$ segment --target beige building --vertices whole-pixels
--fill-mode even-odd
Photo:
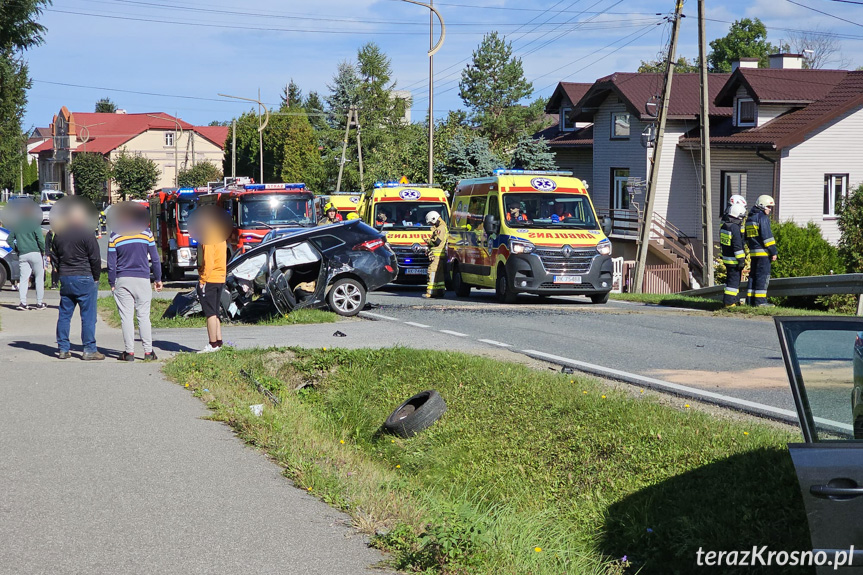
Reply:
[[[224,147],[229,128],[216,126],[194,126],[165,113],[129,114],[121,110],[116,113],[72,113],[64,106],[54,118],[50,127],[51,137],[30,152],[38,156],[40,186],[56,188],[73,194],[74,184],[69,165],[76,154],[86,152],[100,154],[113,161],[124,151],[128,154],[144,156],[154,161],[160,170],[160,178],[155,188],[174,187],[177,174],[199,162],[210,162],[221,169],[224,157]],[[106,195],[115,196],[113,182],[107,182]]]

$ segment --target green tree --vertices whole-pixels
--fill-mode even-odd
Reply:
[[[665,73],[667,67],[665,60],[650,60],[648,61],[642,60],[637,72],[642,73]],[[696,60],[691,61],[684,56],[680,56],[676,62],[675,73],[692,73],[700,71]]]
[[[25,165],[23,174],[24,186],[24,191],[27,193],[34,193],[39,192],[39,183],[38,164],[37,160],[29,161],[29,157]]]
[[[555,155],[548,146],[548,142],[543,138],[535,139],[528,136],[523,136],[518,142],[512,154],[510,165],[511,169],[540,170],[558,170]]]
[[[326,99],[327,104],[333,113],[336,125],[340,124],[344,127],[344,117],[346,116],[348,109],[358,103],[358,92],[360,80],[356,68],[353,63],[346,60],[338,64],[336,73],[332,79],[332,83],[327,85],[330,92]]]
[[[117,105],[108,97],[104,97],[96,102],[94,112],[99,113],[115,113],[117,109]]]
[[[159,169],[154,161],[141,155],[130,155],[123,149],[113,163],[113,179],[117,183],[124,200],[129,198],[134,199],[143,199],[151,192],[158,182],[160,175]]]
[[[303,108],[309,113],[309,121],[313,128],[317,131],[326,129],[328,126],[325,116],[319,115],[326,113],[324,101],[317,92],[311,91],[307,96],[303,104]]]
[[[179,172],[178,177],[178,187],[201,187],[205,186],[210,182],[221,181],[223,177],[222,171],[215,165],[207,161],[203,161]]]
[[[30,86],[28,68],[22,56],[23,51],[42,43],[46,28],[37,21],[46,6],[50,4],[50,0],[15,0],[0,3],[0,187],[16,187],[20,175],[21,165],[25,157],[23,149],[25,140],[21,125],[27,101],[26,92]]]
[[[753,19],[745,18],[736,21],[732,24],[727,35],[710,42],[711,51],[708,56],[708,64],[711,72],[731,72],[731,62],[742,57],[759,57],[759,66],[768,67],[768,55],[777,52],[778,48],[767,41],[767,31],[765,25],[757,18]]]
[[[843,201],[839,212],[838,225],[841,235],[838,247],[841,256],[848,272],[855,273],[863,272],[863,184],[861,184]]]
[[[24,149],[26,138],[21,129],[21,122],[24,116],[27,99],[26,92],[30,85],[27,66],[22,57],[17,57],[11,49],[0,52],[0,188],[18,188],[21,165],[25,160]]]
[[[303,102],[303,96],[299,85],[294,82],[293,78],[291,78],[289,84],[282,90],[281,101],[281,107],[301,106]]]
[[[519,103],[533,94],[533,86],[525,77],[521,59],[513,57],[512,45],[495,31],[484,37],[479,46],[473,53],[472,61],[462,72],[459,87],[461,98],[470,112],[470,120],[489,141],[495,150],[501,150],[524,133],[524,128],[538,119],[539,111],[535,108],[520,106]]]
[[[259,151],[258,120],[256,111],[254,109],[240,115],[236,122],[236,162],[237,176],[251,177],[258,181],[259,178]],[[226,151],[223,166],[223,172],[229,173],[232,165],[232,152],[230,142],[231,135],[229,134],[225,149]]]
[[[465,178],[479,177],[491,175],[492,171],[502,165],[500,158],[493,152],[487,139],[481,136],[472,136],[460,132],[452,138],[450,145],[438,170],[440,174],[440,183],[447,189],[454,189],[458,181]]]
[[[231,126],[231,121],[225,121],[213,120],[215,121],[211,121],[206,125],[210,126],[214,126],[227,127]]]
[[[91,152],[89,153],[78,153],[74,155],[70,167],[74,180],[75,193],[85,197],[98,204],[106,193],[108,180],[110,180],[112,173],[112,167],[110,161],[101,154]]]
[[[15,0],[4,2],[0,9],[0,51],[11,50],[24,50],[39,45],[43,42],[46,28],[38,22],[38,18],[42,13],[45,7],[51,4],[51,0]]]
[[[297,115],[286,116],[285,136],[283,147],[281,167],[281,177],[283,182],[305,182],[312,190],[319,191],[323,178],[323,165],[316,136],[308,118],[300,107],[293,107],[288,109],[297,112]]]

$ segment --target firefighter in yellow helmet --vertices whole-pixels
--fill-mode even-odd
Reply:
[[[431,235],[426,241],[429,259],[427,292],[422,296],[426,298],[436,298],[443,297],[445,293],[445,281],[444,277],[446,245],[448,237],[448,227],[437,211],[429,211],[426,216],[426,223],[431,225]]]
[[[325,216],[318,221],[317,225],[320,226],[332,224],[341,222],[343,220],[336,207],[332,203],[328,203],[325,207]]]
[[[347,217],[347,221],[350,221],[360,219],[358,214],[355,212],[350,212]]]

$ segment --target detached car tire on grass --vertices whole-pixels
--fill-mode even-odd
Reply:
[[[394,435],[405,438],[409,438],[428,428],[446,412],[447,407],[445,402],[438,392],[434,390],[428,390],[419,393],[406,400],[388,417],[383,426],[386,431]]]

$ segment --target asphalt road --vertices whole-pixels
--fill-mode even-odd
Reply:
[[[673,382],[789,410],[794,408],[773,322],[765,319],[715,317],[711,314],[620,302],[597,306],[590,304],[586,298],[538,298],[523,295],[516,305],[497,304],[491,290],[472,291],[470,298],[456,299],[450,292],[445,300],[426,300],[420,297],[425,289],[411,286],[389,286],[384,290],[369,295],[373,314],[412,325],[418,330],[446,330],[477,340],[487,340],[488,345],[517,350],[529,349],[627,372]]]

